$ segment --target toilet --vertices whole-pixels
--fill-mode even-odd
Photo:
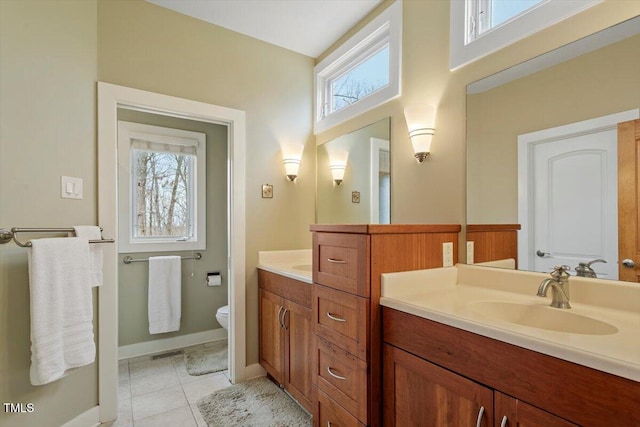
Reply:
[[[219,308],[216,313],[216,318],[219,324],[226,330],[228,330],[229,320],[229,307],[230,306],[226,305]]]

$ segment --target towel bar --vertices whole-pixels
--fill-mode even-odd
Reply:
[[[9,230],[8,229],[0,228],[0,244],[5,244],[13,240],[19,247],[32,247],[31,241],[23,242],[19,241],[16,235],[19,233],[73,233],[75,228],[24,228],[14,227]],[[102,239],[100,240],[89,240],[89,243],[114,243],[115,239]],[[100,228],[101,232],[102,228]]]
[[[124,264],[128,264],[136,262],[148,262],[149,260],[148,258],[144,259],[135,259],[130,256],[126,256],[122,259]],[[181,260],[188,260],[190,259],[199,260],[202,258],[202,254],[198,252],[193,255],[194,256],[189,256],[181,257]]]

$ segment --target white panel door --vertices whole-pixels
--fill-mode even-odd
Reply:
[[[530,180],[533,195],[531,208],[533,232],[532,252],[530,258],[534,270],[548,272],[556,265],[565,264],[575,269],[579,262],[605,258],[608,263],[596,263],[591,266],[600,278],[617,279],[617,133],[614,128],[597,132],[573,136],[535,144],[532,149],[532,164]]]

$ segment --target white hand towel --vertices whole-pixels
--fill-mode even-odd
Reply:
[[[176,331],[180,330],[181,308],[181,256],[161,256],[159,257],[149,257],[149,264],[148,307],[149,329],[150,334],[155,334]]]
[[[103,285],[103,248],[101,244],[94,244],[89,245],[92,277],[91,284],[92,287]],[[102,234],[100,228],[96,226],[74,226],[75,234],[76,237],[84,238],[90,240],[102,240]]]
[[[88,240],[79,238],[43,238],[32,240],[32,246],[28,252],[30,289],[31,329],[31,362],[30,377],[32,385],[42,385],[56,380],[64,376],[72,369],[94,363],[96,352],[93,331],[93,314],[92,291],[89,285],[91,279]]]

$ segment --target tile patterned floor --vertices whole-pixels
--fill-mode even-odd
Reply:
[[[221,389],[231,385],[227,371],[198,376],[192,376],[187,373],[183,354],[165,358],[153,360],[150,356],[146,356],[120,361],[119,366],[119,409],[118,419],[110,427],[206,427],[206,423],[202,418],[196,404],[199,399]],[[195,346],[184,350],[196,349],[201,346]]]

